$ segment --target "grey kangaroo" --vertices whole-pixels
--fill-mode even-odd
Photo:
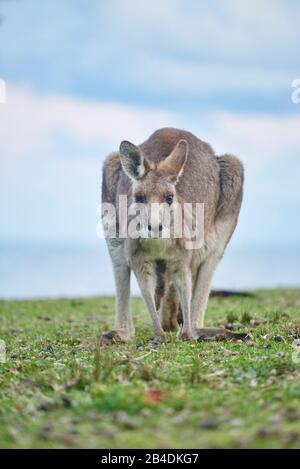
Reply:
[[[102,185],[102,202],[111,203],[117,208],[119,195],[127,195],[128,204],[135,203],[143,204],[147,207],[154,203],[171,205],[175,203],[204,203],[204,241],[200,248],[187,250],[181,239],[143,238],[118,237],[106,239],[113,267],[116,289],[116,307],[115,330],[102,336],[103,342],[130,341],[134,335],[134,328],[130,308],[130,274],[132,269],[135,274],[153,323],[154,340],[159,343],[165,342],[165,330],[176,330],[178,326],[177,318],[180,310],[183,322],[178,337],[184,340],[200,337],[204,326],[204,318],[210,291],[213,274],[236,227],[243,195],[243,166],[237,158],[231,155],[217,156],[209,145],[187,131],[170,128],[164,128],[154,132],[145,142],[137,146],[127,141],[121,142],[119,151],[109,155],[104,162]],[[159,217],[154,225],[146,222],[150,234],[159,233],[162,229],[162,221]],[[117,212],[117,227],[121,214]]]

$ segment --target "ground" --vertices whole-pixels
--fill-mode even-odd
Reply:
[[[150,320],[141,299],[133,299],[133,311],[136,328],[136,339],[130,344],[122,344],[97,350],[95,346],[100,333],[113,328],[114,300],[106,298],[0,302],[0,338],[6,342],[6,361],[0,364],[0,446],[7,448],[50,448],[55,447],[118,448],[247,448],[300,447],[300,348],[296,346],[300,334],[300,290],[255,291],[250,297],[211,298],[206,318],[207,326],[226,325],[236,331],[249,332],[253,339],[247,342],[180,342],[169,332],[167,344],[153,348],[148,342],[151,335]]]

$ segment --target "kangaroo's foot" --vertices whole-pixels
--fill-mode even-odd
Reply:
[[[134,334],[126,330],[115,330],[108,332],[101,335],[99,340],[99,344],[100,346],[104,346],[111,345],[119,343],[126,342],[130,341],[133,337]]]
[[[198,329],[194,329],[193,334],[194,338],[200,341],[209,341],[216,340],[214,341],[231,340],[235,341],[240,340],[246,341],[251,338],[249,334],[245,333],[235,333],[229,330],[222,328],[202,328]]]
[[[99,345],[100,347],[104,346],[111,345],[122,342],[122,340],[120,336],[117,331],[111,331],[101,335],[99,339]]]
[[[155,335],[155,336],[150,338],[150,343],[155,346],[160,345],[166,342],[166,338],[164,334],[158,334],[160,335]]]
[[[177,336],[178,339],[186,341],[187,340],[195,339],[195,336],[194,331],[193,331],[190,329],[184,329],[184,327],[180,327],[182,328],[178,331]]]

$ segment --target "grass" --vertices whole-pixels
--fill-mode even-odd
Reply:
[[[211,298],[207,314],[207,326],[230,323],[234,330],[249,331],[253,339],[248,343],[179,341],[170,333],[166,344],[153,349],[148,341],[151,334],[150,320],[141,299],[134,299],[132,305],[137,334],[134,343],[103,348],[95,355],[95,346],[99,333],[112,329],[114,304],[113,298],[0,302],[0,338],[6,342],[8,360],[0,365],[0,446],[7,448],[62,448],[66,447],[105,448],[290,448],[300,447],[300,348],[298,355],[293,341],[300,337],[300,290],[257,291],[250,298]]]

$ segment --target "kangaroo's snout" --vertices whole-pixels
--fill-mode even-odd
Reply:
[[[157,231],[157,229],[153,228],[151,224],[148,224],[148,230],[151,234],[151,232],[156,233]],[[164,225],[160,224],[158,226],[158,232],[162,232],[163,230],[163,226]]]

